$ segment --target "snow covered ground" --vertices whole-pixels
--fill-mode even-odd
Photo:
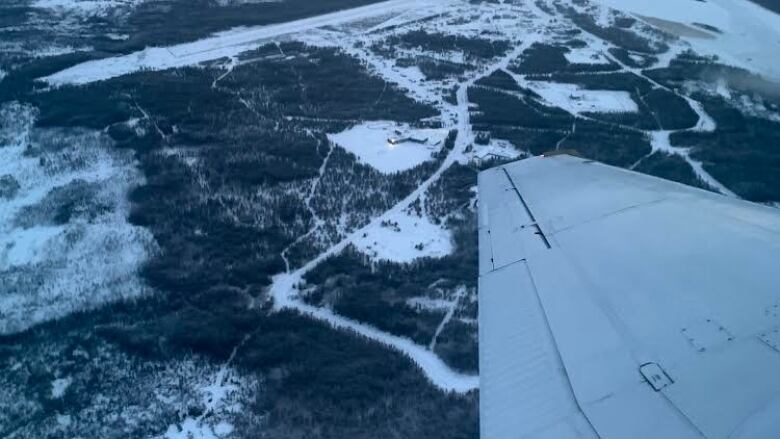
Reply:
[[[67,14],[71,14],[88,17],[93,16],[104,16],[119,8],[132,8],[147,0],[34,0],[31,6],[37,8],[48,9],[57,12]]]
[[[140,296],[148,290],[138,279],[138,270],[155,247],[150,231],[128,224],[127,219],[130,207],[126,194],[141,178],[129,153],[113,150],[104,134],[96,132],[34,129],[35,111],[30,107],[11,102],[0,109],[0,203],[0,333],[15,332],[45,321],[62,317],[74,311],[92,308],[111,300]]]
[[[361,162],[368,164],[383,173],[392,173],[410,169],[430,159],[432,152],[440,150],[448,131],[443,129],[414,129],[405,124],[383,121],[361,123],[340,133],[327,135],[330,140],[357,156]],[[403,139],[415,139],[425,141],[421,143]]]
[[[56,379],[51,382],[51,395],[53,399],[62,398],[70,385],[71,385],[72,381],[71,377],[62,378]]]
[[[475,144],[471,155],[476,159],[481,160],[491,160],[493,159],[508,160],[519,158],[523,153],[508,141],[500,139],[491,139],[491,141],[486,145]]]
[[[363,234],[355,239],[353,243],[359,250],[376,260],[386,260],[403,263],[409,262],[422,257],[444,257],[452,252],[451,232],[430,222],[427,217],[420,217],[403,212],[399,212],[386,217],[383,223],[364,230]]]
[[[465,163],[471,158],[517,158],[521,153],[506,141],[492,140],[489,145],[476,145],[469,154],[465,149],[475,141],[470,122],[467,90],[476,78],[504,68],[534,41],[546,42],[552,28],[559,26],[534,5],[482,4],[445,0],[396,0],[278,25],[235,29],[193,42],[170,47],[154,47],[133,54],[83,63],[45,78],[53,85],[84,84],[147,69],[159,70],[190,65],[240,54],[280,37],[292,36],[309,44],[339,47],[362,62],[373,73],[405,90],[410,97],[438,106],[445,129],[436,130],[413,129],[406,125],[383,121],[366,122],[328,136],[330,140],[357,156],[360,161],[386,174],[406,170],[430,159],[451,127],[460,130],[456,146],[434,175],[395,206],[296,270],[292,270],[284,252],[287,271],[275,277],[270,290],[276,309],[292,309],[341,329],[352,331],[403,353],[413,360],[434,385],[446,391],[467,392],[478,387],[478,377],[455,373],[427,347],[335,314],[332,310],[310,306],[299,300],[297,287],[305,274],[326,259],[352,246],[376,259],[405,263],[420,257],[442,257],[452,252],[451,233],[423,217],[407,214],[410,204],[423,198],[427,189],[455,162]],[[446,24],[447,33],[472,36],[486,35],[512,42],[514,50],[500,61],[474,66],[476,73],[471,79],[426,80],[418,67],[398,67],[395,60],[371,53],[371,43],[387,36],[377,31],[404,32],[403,24],[411,21],[433,33]],[[100,153],[88,175],[67,175],[43,184],[38,176],[21,185],[20,196],[27,201],[9,203],[14,210],[0,220],[10,242],[0,241],[0,277],[17,268],[50,263],[51,254],[67,251],[51,245],[67,234],[71,224],[22,227],[8,224],[23,206],[37,203],[56,186],[81,178],[107,183],[124,191],[137,176],[114,181],[112,176],[132,174],[130,161]],[[546,103],[576,114],[587,112],[638,112],[638,106],[625,91],[585,90],[576,85],[524,80],[519,83],[536,91]],[[109,240],[90,223],[92,234],[126,250],[119,273],[101,274],[100,279],[133,286],[126,296],[140,292],[132,274],[148,250],[149,236],[116,219],[107,226],[123,235]],[[711,24],[734,33],[734,24],[720,16],[721,0],[700,4],[691,0],[691,16],[673,16],[681,8],[662,0],[657,5],[637,1],[603,0],[607,4],[649,16]],[[166,437],[216,437],[231,432],[231,424],[205,424],[201,418],[187,416],[166,430]],[[605,63],[607,43],[588,35],[586,48],[574,49],[565,56],[572,63]],[[700,177],[715,187],[723,188],[682,150],[669,145],[669,132],[651,132],[653,150],[683,155]],[[44,307],[44,316],[61,315],[80,306],[67,301],[72,289],[64,288],[65,298],[55,297],[56,312]],[[698,102],[687,99],[701,119],[695,130],[712,131],[716,126]],[[11,302],[0,296],[0,318],[7,319],[3,311],[26,303],[20,294]],[[431,17],[445,10],[453,14],[442,21],[432,23],[416,21],[422,17]],[[418,53],[463,62],[462,53]],[[443,102],[442,91],[457,88],[457,104]],[[405,140],[391,146],[389,139],[407,137],[427,139],[427,146]],[[10,164],[26,159],[19,155],[0,156]],[[83,274],[90,255],[82,255],[77,265]],[[662,56],[661,65],[667,63],[681,46]],[[32,160],[16,167],[35,170]],[[229,384],[217,379],[223,394]],[[600,22],[609,22],[609,13],[600,15]],[[29,130],[19,140],[29,144]],[[92,289],[79,287],[89,299]],[[327,158],[320,169],[320,177],[326,170]],[[448,301],[449,319],[455,306]],[[105,249],[97,249],[93,255],[105,255]],[[59,278],[76,279],[80,276],[71,274]],[[7,171],[17,179],[19,170]],[[53,4],[64,0],[39,0]],[[748,38],[737,34],[725,38]],[[313,183],[311,193],[316,189],[318,178]],[[402,25],[395,31],[389,26]]]
[[[168,47],[153,47],[127,55],[85,62],[44,78],[48,82],[53,85],[82,84],[103,80],[136,72],[142,70],[160,70],[193,65],[222,58],[229,58],[267,43],[271,39],[326,26],[332,26],[365,19],[374,16],[432,6],[442,7],[441,3],[434,0],[390,0],[383,2],[275,25],[239,28],[219,33],[207,38],[192,42]]]
[[[589,46],[581,48],[575,48],[564,54],[565,57],[570,64],[608,64],[608,61],[599,50],[595,50]]]
[[[520,55],[534,41],[529,39],[516,47],[503,57],[483,67],[469,78],[456,84],[456,104],[442,109],[443,113],[451,112],[455,120],[452,127],[459,131],[454,146],[437,170],[411,193],[383,214],[375,218],[368,224],[326,250],[296,270],[280,274],[274,277],[269,291],[274,303],[274,310],[293,309],[315,319],[326,322],[335,328],[349,330],[392,348],[406,355],[417,365],[432,384],[444,391],[464,393],[477,389],[479,385],[479,376],[457,373],[427,347],[419,345],[407,338],[396,336],[336,314],[329,309],[308,305],[300,299],[297,286],[302,284],[304,275],[332,256],[337,255],[351,245],[357,245],[371,233],[375,233],[386,224],[405,215],[412,203],[422,199],[430,187],[441,178],[442,174],[456,163],[468,161],[469,155],[465,152],[474,142],[475,137],[471,126],[468,96],[467,90],[479,79],[489,75],[500,69],[506,69],[509,63]],[[394,69],[377,70],[387,80],[394,82],[398,80]],[[367,52],[359,51],[358,55],[364,61],[370,64],[373,60]]]
[[[599,2],[615,9],[638,15],[663,19],[686,24],[701,23],[718,28],[722,33],[713,33],[709,38],[698,38],[682,35],[696,50],[706,54],[717,55],[725,62],[755,70],[771,78],[780,80],[780,64],[776,59],[776,54],[780,52],[780,16],[748,0],[710,0],[705,2],[690,0],[598,0]]]
[[[427,297],[414,297],[407,300],[406,303],[409,307],[420,310],[436,311],[441,310],[449,310],[452,306],[452,301],[443,299],[434,299]]]
[[[574,84],[555,83],[549,82],[528,81],[527,86],[543,97],[544,101],[553,106],[561,108],[574,114],[579,114],[583,112],[624,113],[631,113],[638,112],[638,105],[633,100],[628,92],[624,91],[594,90],[586,90]]]
[[[187,416],[182,420],[168,427],[161,439],[216,439],[229,436],[234,430],[234,426],[225,419],[225,415],[239,411],[241,407],[237,400],[240,396],[242,387],[246,388],[247,383],[243,383],[237,373],[225,364],[216,373],[212,378],[212,381],[197,389],[198,393],[201,397],[201,404],[204,409],[202,414],[198,416]]]
[[[58,46],[54,45],[52,46],[44,47],[31,53],[37,58],[54,57],[72,53],[81,52],[85,52],[93,50],[93,47],[84,46],[80,47],[64,46]]]

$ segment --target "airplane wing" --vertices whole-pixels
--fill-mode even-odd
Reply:
[[[780,438],[780,211],[572,156],[526,158],[479,174],[479,253],[480,397],[481,437],[486,439],[557,438],[639,439],[644,438]]]

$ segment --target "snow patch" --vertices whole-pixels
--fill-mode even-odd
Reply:
[[[39,58],[43,58],[52,57],[74,53],[79,52],[84,52],[93,50],[93,47],[84,46],[80,47],[64,46],[50,46],[39,49],[32,53],[34,57]]]
[[[564,54],[567,61],[572,64],[609,64],[609,62],[600,51],[594,49],[589,46],[581,48],[576,48],[570,49],[570,51]]]
[[[360,161],[369,165],[383,173],[393,173],[410,169],[430,159],[432,152],[439,150],[449,131],[442,129],[413,129],[409,125],[383,121],[359,124],[340,133],[327,135],[329,139],[343,148],[356,155]]]
[[[227,429],[227,433],[218,433],[209,425],[201,423],[196,418],[188,417],[178,425],[171,425],[168,429],[163,437],[166,439],[216,439],[232,432],[232,426],[223,421],[219,425],[223,426],[222,429]]]
[[[130,35],[126,34],[108,33],[104,35],[104,36],[109,39],[115,41],[125,41],[129,39]]]
[[[415,297],[411,298],[406,301],[407,306],[419,310],[433,311],[448,310],[452,305],[452,301],[443,299],[434,299],[427,297]]]
[[[51,382],[51,397],[57,399],[63,397],[68,388],[72,382],[72,378],[67,377],[65,378],[56,379]]]
[[[234,428],[232,425],[224,421],[220,421],[217,425],[214,426],[214,432],[219,436],[223,436],[228,435],[233,432]]]
[[[30,264],[38,264],[50,257],[49,253],[51,250],[50,245],[56,237],[60,235],[65,231],[65,227],[57,226],[53,226],[43,227],[40,226],[27,229],[22,229],[16,230],[11,234],[0,237],[0,268],[4,267],[9,269],[15,267]]]
[[[430,222],[426,217],[421,218],[400,212],[388,216],[379,224],[364,230],[362,235],[355,238],[353,244],[362,252],[377,260],[386,260],[404,263],[423,257],[444,257],[453,251],[451,232]]]
[[[583,112],[620,113],[634,113],[639,111],[638,106],[631,97],[629,93],[625,91],[595,90],[587,90],[573,84],[529,81],[528,86],[537,93],[542,96],[545,102],[553,106],[561,108],[574,114],[579,114]]]

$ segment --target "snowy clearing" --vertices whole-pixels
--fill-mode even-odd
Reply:
[[[572,64],[609,64],[609,61],[598,51],[589,46],[586,47],[570,49],[570,51],[564,54],[567,61]]]
[[[343,148],[356,155],[360,161],[373,167],[383,173],[392,173],[410,169],[430,159],[432,152],[439,150],[448,131],[444,129],[414,129],[405,124],[399,124],[394,122],[378,121],[364,123],[353,127],[339,133],[327,135],[329,139]]]
[[[362,252],[368,255],[375,260],[387,260],[402,263],[410,262],[421,257],[444,257],[453,251],[451,232],[430,222],[426,217],[419,217],[400,212],[386,217],[382,223],[364,230],[362,235],[354,240],[353,244]]]
[[[449,310],[452,306],[452,300],[440,299],[434,299],[423,296],[421,297],[414,297],[405,301],[406,305],[417,310],[435,311],[444,310]]]
[[[141,296],[148,291],[138,277],[138,270],[154,249],[154,239],[148,230],[128,224],[130,207],[126,192],[143,181],[129,152],[115,151],[102,133],[79,130],[52,130],[34,129],[35,111],[30,107],[12,103],[0,108],[0,185],[0,286],[0,333],[10,333],[25,329],[38,323],[62,317],[74,311],[91,308],[111,300]]]
[[[628,92],[624,91],[594,90],[585,90],[574,84],[567,84],[546,82],[528,81],[528,86],[542,97],[548,104],[561,108],[574,114],[579,114],[583,112],[626,113],[638,112],[638,105],[633,100]]]

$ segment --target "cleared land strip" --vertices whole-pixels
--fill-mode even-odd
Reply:
[[[84,62],[41,79],[55,86],[85,84],[130,74],[142,70],[162,70],[193,65],[226,57],[233,57],[241,53],[258,47],[272,39],[326,26],[333,26],[366,19],[375,16],[425,7],[445,3],[437,0],[392,0],[289,22],[264,26],[238,28],[215,34],[209,37],[192,42],[166,47],[152,47],[126,55]]]

